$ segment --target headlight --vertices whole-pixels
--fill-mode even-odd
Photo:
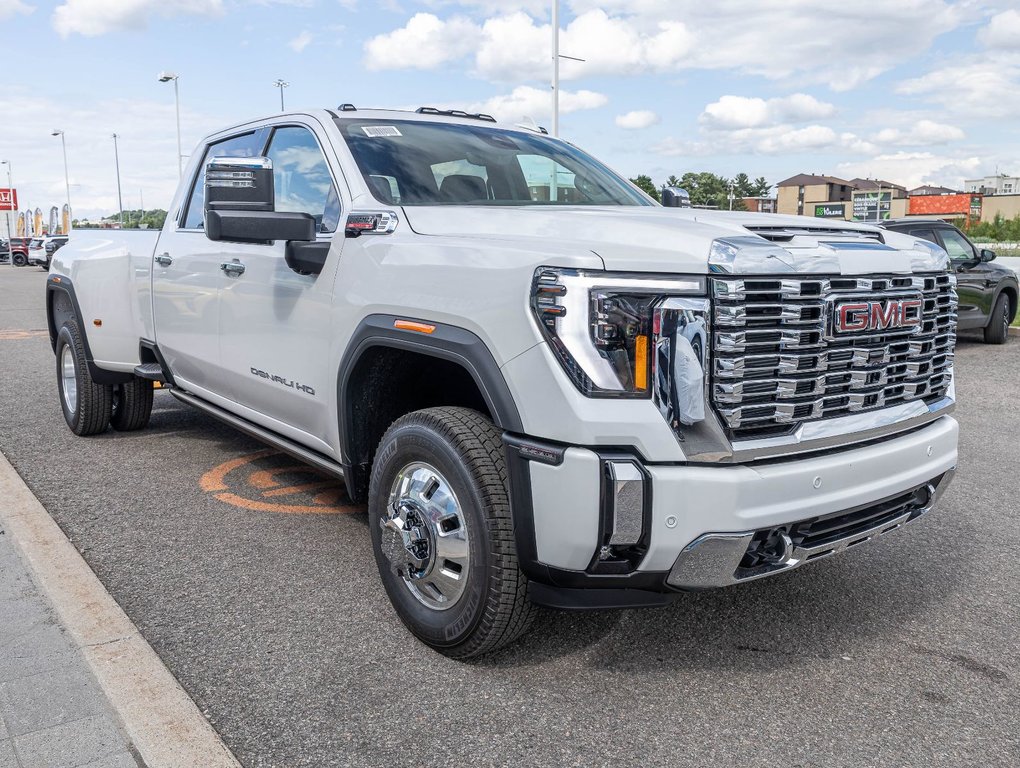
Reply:
[[[699,277],[656,276],[549,268],[541,268],[536,271],[532,294],[532,307],[543,333],[569,377],[581,392],[590,397],[619,397],[648,398],[652,391],[653,320],[656,304],[670,295],[705,295],[705,280]]]

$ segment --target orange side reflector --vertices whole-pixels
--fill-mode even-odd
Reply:
[[[394,327],[398,329],[411,331],[428,334],[432,334],[436,330],[436,326],[431,324],[421,322],[399,319],[394,321]]]
[[[102,327],[103,321],[100,319],[94,319],[93,322],[94,326],[98,327]]]
[[[635,387],[638,391],[647,389],[648,383],[648,336],[638,336],[635,340],[635,364],[634,377]]]

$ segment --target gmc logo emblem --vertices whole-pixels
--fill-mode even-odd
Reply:
[[[833,309],[833,329],[836,334],[868,332],[887,330],[907,330],[914,332],[920,330],[922,321],[923,303],[922,299],[891,299],[884,302],[879,301],[835,302]]]

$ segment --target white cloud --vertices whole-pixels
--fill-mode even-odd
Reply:
[[[313,34],[307,30],[304,30],[288,42],[289,47],[296,52],[299,53],[303,52],[308,45],[313,41]]]
[[[583,62],[563,60],[560,75],[565,80],[598,75],[623,75],[690,70],[732,70],[776,80],[825,84],[836,90],[848,90],[927,50],[937,36],[980,17],[981,10],[972,3],[952,4],[943,0],[906,0],[878,5],[861,3],[821,10],[816,0],[790,0],[780,5],[752,0],[735,0],[683,5],[682,22],[675,2],[659,0],[572,0],[562,15],[569,20],[560,35],[561,54],[587,59]],[[491,81],[508,82],[548,78],[550,27],[546,22],[548,4],[530,1],[504,3],[493,0],[464,0],[455,4],[475,14],[499,14],[475,21],[463,15],[442,19],[438,14],[417,14],[403,27],[373,39],[366,45],[365,60],[369,68],[431,68],[470,57],[475,72]],[[381,43],[402,41],[421,44],[427,54],[420,59],[410,50]],[[440,11],[453,3],[434,0],[427,5]],[[420,19],[423,15],[431,20],[427,28]]]
[[[821,101],[807,94],[797,93],[789,96],[769,99],[724,95],[714,102],[706,106],[699,118],[699,122],[711,129],[731,130],[735,129],[763,127],[784,122],[801,122],[829,117],[836,113],[834,105]]]
[[[982,43],[991,48],[1009,49],[1020,50],[1020,11],[1013,8],[992,17],[987,26],[981,29],[978,34],[978,38]]]
[[[958,127],[943,123],[938,123],[928,119],[921,119],[906,129],[894,128],[882,129],[874,138],[875,142],[885,145],[912,146],[942,144],[965,139],[965,132]]]
[[[661,119],[658,114],[650,110],[635,110],[622,115],[618,115],[615,119],[615,123],[618,127],[630,130],[646,128],[659,123]]]
[[[925,152],[898,151],[894,153],[884,154],[859,162],[848,162],[837,165],[836,175],[847,178],[857,177],[890,179],[911,188],[925,184],[935,184],[961,189],[965,178],[974,176],[982,166],[981,158],[973,156],[948,156]]]
[[[542,79],[548,76],[551,32],[549,24],[540,24],[523,11],[491,17],[479,25],[462,15],[443,19],[431,13],[417,13],[401,28],[369,39],[365,45],[365,67],[374,70],[414,68],[432,69],[474,53],[474,67],[481,76],[496,82]],[[605,74],[636,74],[647,71],[664,71],[676,68],[693,47],[694,41],[684,24],[677,21],[661,21],[644,31],[628,18],[613,18],[598,9],[574,18],[561,34],[560,48],[561,54],[586,60],[582,62],[565,59],[561,62],[561,79],[566,80]]]
[[[483,101],[460,106],[450,105],[471,112],[479,112],[493,115],[500,122],[516,123],[528,118],[545,119],[551,116],[552,111],[550,90],[518,85],[510,94],[496,96]],[[608,104],[608,98],[603,94],[587,90],[571,91],[561,90],[559,96],[559,108],[561,114],[598,108]]]
[[[35,7],[22,2],[22,0],[0,0],[0,19],[5,19],[16,14],[21,14],[26,15],[34,11]]]
[[[433,69],[445,63],[459,59],[477,44],[477,28],[470,20],[460,17],[454,17],[445,21],[430,13],[416,13],[402,28],[370,38],[365,44],[365,66],[371,70],[404,69]]]
[[[146,27],[151,17],[157,15],[164,17],[185,14],[214,16],[224,13],[223,0],[66,0],[54,10],[52,17],[53,26],[60,36],[66,38],[73,34],[80,34],[84,36],[97,36],[116,31],[141,29]]]
[[[988,54],[946,64],[920,77],[906,80],[897,85],[896,92],[903,95],[916,96],[941,106],[945,112],[970,119],[1020,117],[1020,62],[1013,56]]]

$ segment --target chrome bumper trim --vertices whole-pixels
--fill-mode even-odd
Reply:
[[[928,483],[928,498],[919,506],[907,506],[901,514],[876,526],[818,546],[810,547],[789,546],[780,562],[740,570],[740,564],[757,531],[708,533],[701,536],[684,548],[675,562],[667,579],[667,584],[676,589],[697,590],[728,586],[765,577],[794,569],[811,560],[818,560],[841,552],[849,548],[899,528],[930,511],[953,479],[956,469],[951,469],[942,475],[937,484]]]
[[[854,443],[865,442],[894,433],[912,430],[951,413],[955,410],[955,391],[951,383],[949,393],[935,402],[914,401],[874,411],[803,423],[791,434],[770,438],[736,441],[732,442],[732,456],[729,461],[742,462],[790,455],[845,446]]]

